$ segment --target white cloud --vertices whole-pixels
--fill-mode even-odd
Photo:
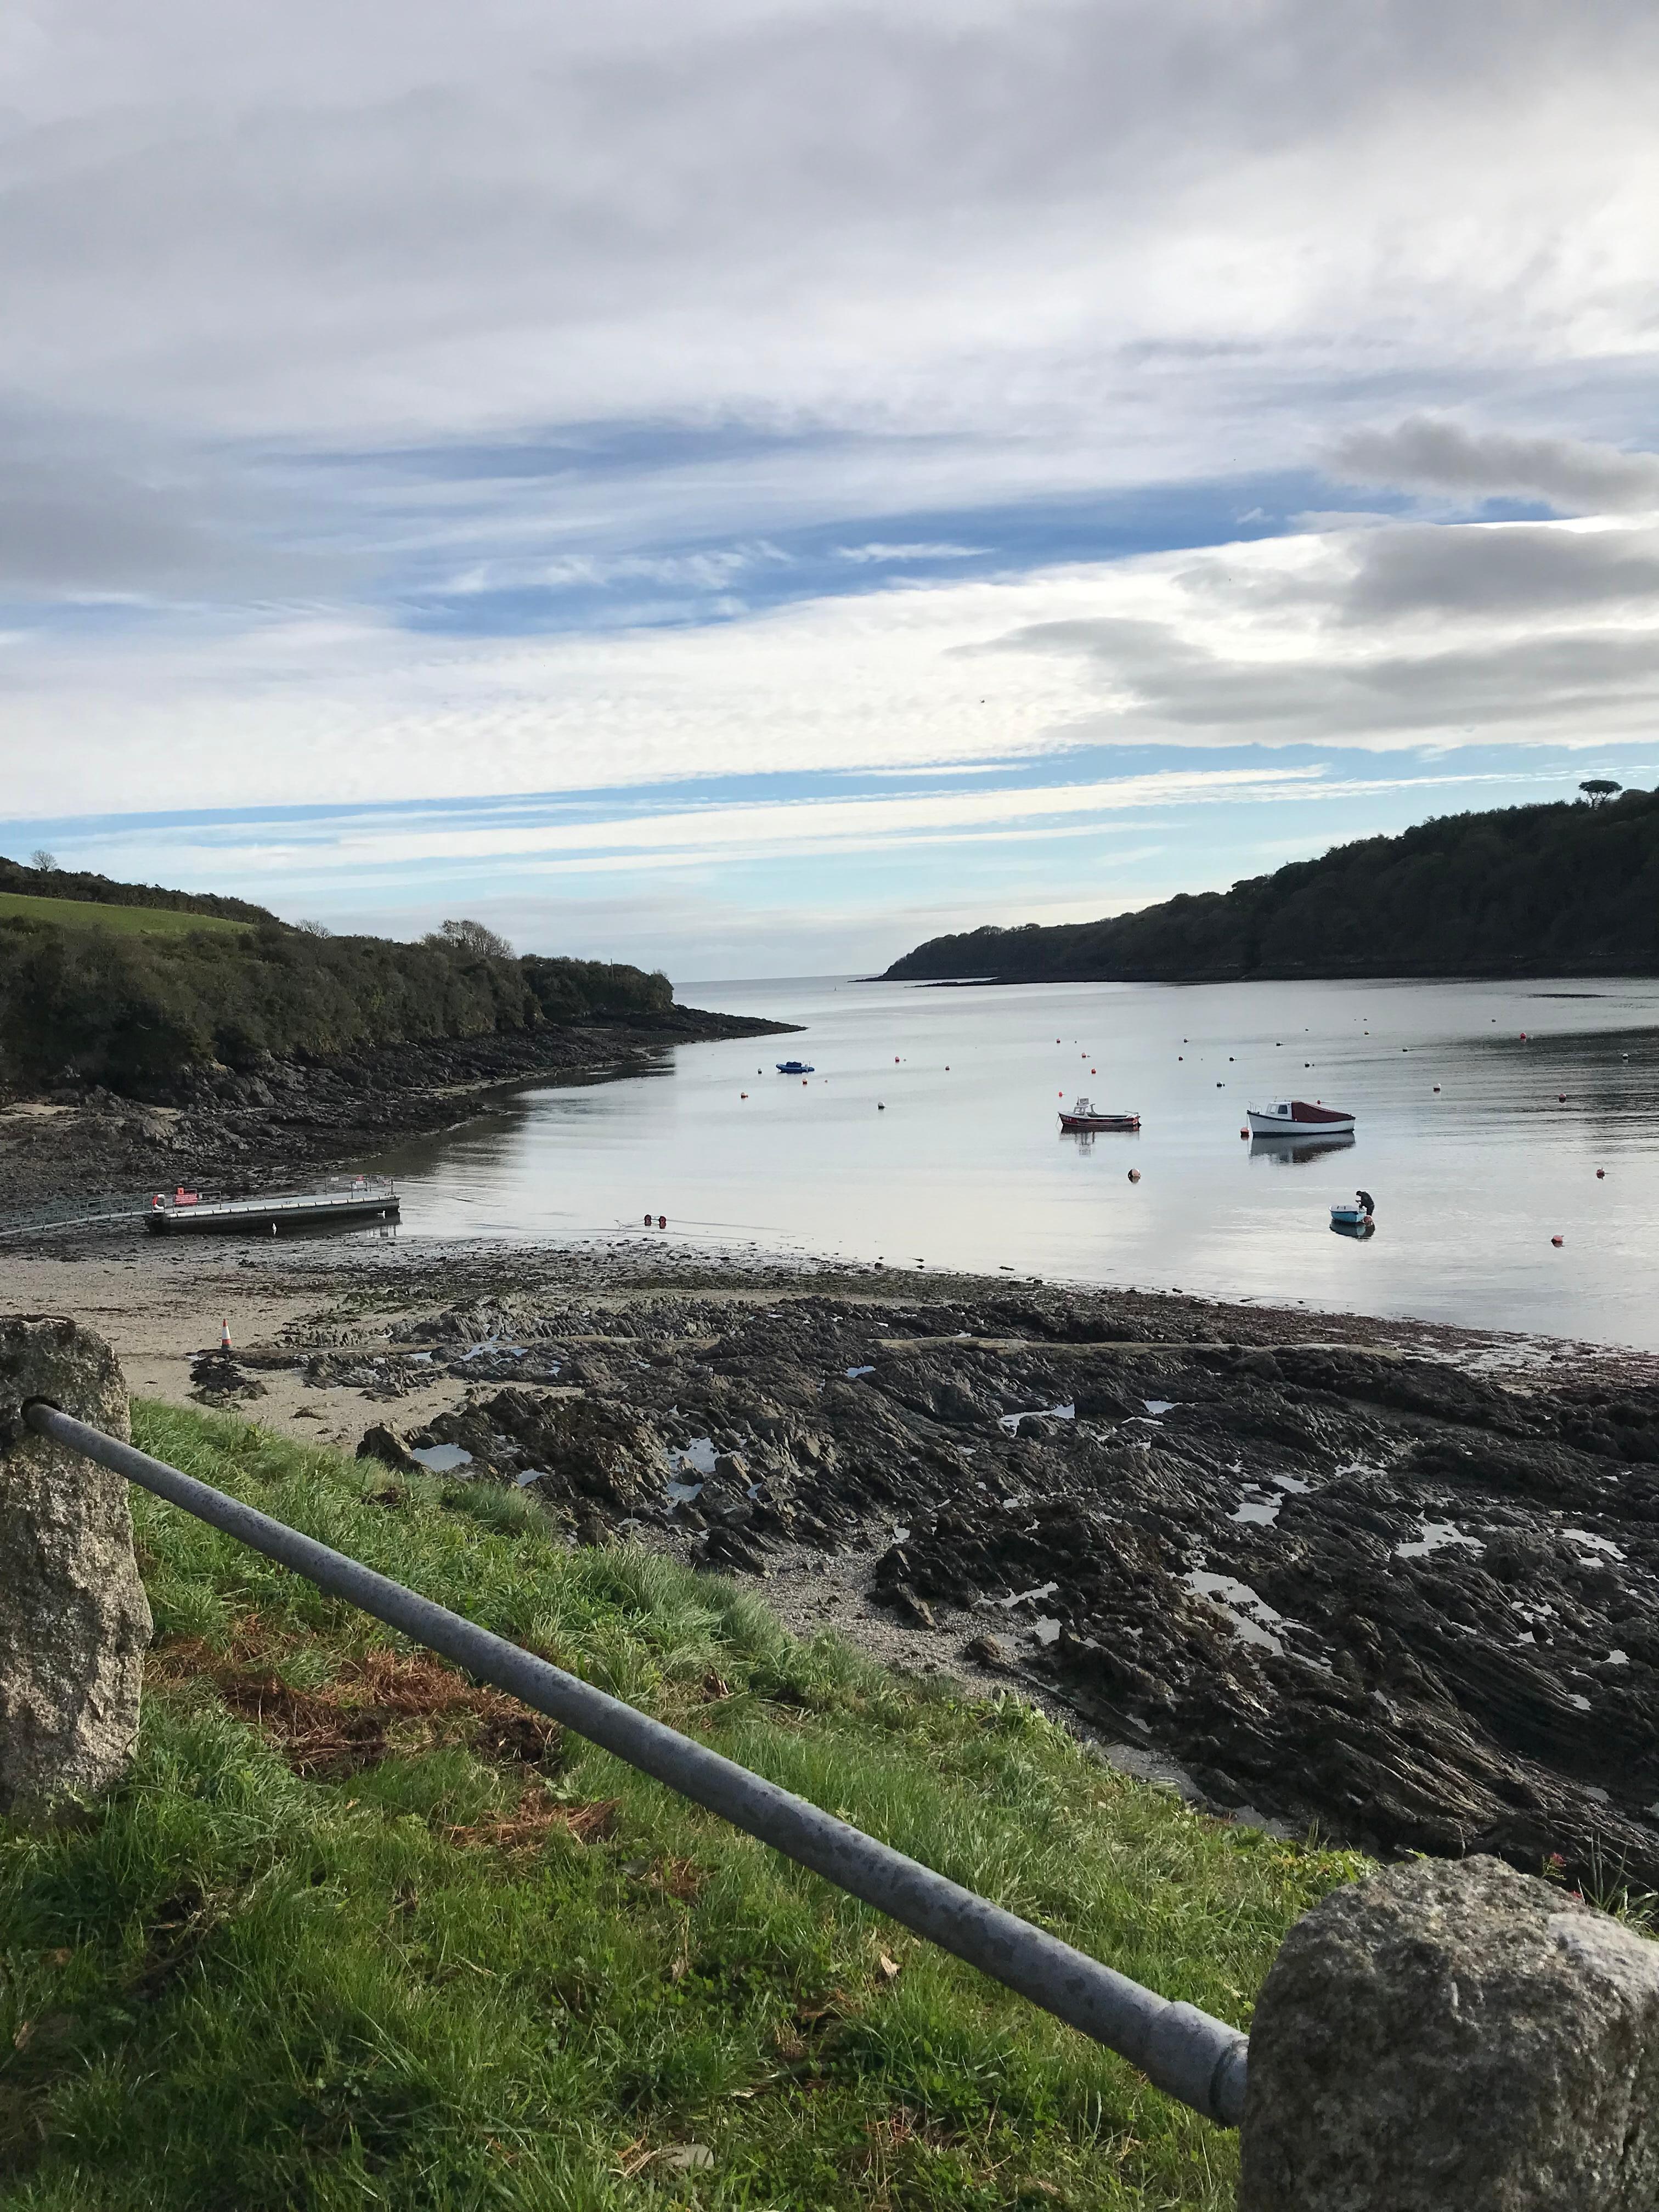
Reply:
[[[1322,506],[1281,539],[1116,562],[1059,562],[1054,544],[1165,542],[1249,504],[1326,501],[1308,467],[1334,450],[1352,480],[1460,501],[1507,495],[1629,523],[1659,502],[1659,458],[1628,450],[1649,428],[1657,16],[1638,0],[1506,12],[1464,0],[1381,0],[1357,22],[1322,0],[924,0],[882,11],[857,0],[624,0],[586,11],[497,0],[293,0],[276,12],[240,0],[93,1],[1,18],[0,422],[0,771],[11,817],[377,805],[677,786],[646,827],[617,805],[536,849],[510,823],[272,842],[320,875],[526,864],[645,877],[739,855],[847,854],[1073,836],[1140,805],[1034,787],[702,811],[683,799],[694,781],[831,770],[962,776],[1088,743],[1413,750],[1481,738],[1590,748],[1648,733],[1659,678],[1648,532],[1431,529]],[[556,623],[604,592],[610,629],[557,636],[437,634],[411,622],[512,623],[518,593]],[[830,562],[859,593],[750,610]],[[193,847],[197,865],[265,866],[237,830]],[[1233,796],[1326,787],[1276,778],[1271,763]],[[931,574],[970,556],[1006,563],[1000,576]],[[1152,803],[1215,808],[1200,782]]]
[[[890,544],[877,541],[859,546],[840,546],[836,549],[838,558],[856,564],[884,563],[973,558],[984,554],[988,549],[945,543]]]
[[[1498,391],[1521,413],[1535,374],[1574,432],[1611,409],[1641,422],[1652,339],[1648,236],[1659,160],[1651,120],[1659,21],[1638,0],[1589,0],[1570,14],[1382,0],[1354,35],[1336,34],[1327,0],[1162,8],[1152,0],[923,0],[898,11],[836,0],[704,7],[636,0],[581,12],[486,0],[460,14],[437,0],[290,1],[273,20],[242,0],[156,0],[142,9],[92,0],[73,12],[24,13],[8,40],[0,181],[0,389],[99,453],[117,484],[136,452],[214,477],[228,521],[258,540],[246,460],[558,432],[598,452],[613,422],[828,440],[799,456],[624,471],[618,501],[659,526],[690,502],[713,534],[763,529],[807,495],[827,513],[877,514],[1302,463],[1352,422],[1355,392]],[[556,536],[605,535],[611,510],[553,488],[532,502]],[[508,523],[523,520],[523,493],[493,485]]]
[[[1284,769],[1172,771],[1067,786],[926,793],[921,796],[721,805],[631,817],[605,810],[578,821],[505,823],[473,830],[450,823],[420,828],[369,821],[299,839],[270,834],[252,846],[215,844],[215,859],[241,878],[259,874],[286,875],[307,865],[356,870],[434,862],[483,862],[556,856],[562,867],[580,854],[589,867],[716,862],[732,852],[777,854],[846,847],[866,850],[926,835],[1021,834],[1075,815],[1097,817],[1127,810],[1224,799],[1270,800],[1304,793],[1322,772],[1314,767]]]
[[[76,636],[44,629],[0,646],[8,726],[8,811],[15,817],[106,811],[366,804],[649,786],[691,777],[1020,763],[1079,743],[1407,747],[1491,736],[1512,744],[1617,742],[1647,734],[1659,685],[1658,550],[1644,531],[1532,526],[1404,527],[1297,538],[804,602],[710,625],[520,639],[413,636],[385,623],[323,611],[244,626],[219,617],[102,637],[92,653]]]

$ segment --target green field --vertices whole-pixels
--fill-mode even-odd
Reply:
[[[143,934],[176,936],[196,931],[244,932],[250,925],[204,914],[158,908],[105,904],[98,902],[0,892],[0,921],[13,918],[42,921],[68,929],[101,929],[125,935]]]
[[[558,2212],[683,2203],[763,2212],[1223,2208],[1234,2201],[1234,2139],[1145,2087],[1129,2069],[1018,1999],[589,1747],[536,1720],[239,1546],[135,1490],[139,1549],[158,1628],[138,1758],[129,1781],[75,1822],[40,1833],[0,1825],[0,2192],[15,2212],[180,2212],[208,2205],[266,2212],[395,2206],[402,2212]],[[137,1406],[139,1443],[644,1706],[1150,1983],[1241,2023],[1286,1923],[1362,1863],[1223,1826],[1112,1772],[1023,1704],[962,1698],[888,1674],[830,1641],[794,1641],[750,1594],[628,1547],[571,1550],[519,1493],[398,1476],[217,1417]]]

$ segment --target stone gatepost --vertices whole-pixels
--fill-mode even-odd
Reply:
[[[1572,1896],[1488,1856],[1460,1863],[1413,1862],[1332,1893],[1291,1929],[1261,1990],[1250,2035],[1239,2212],[1653,2212],[1659,2201],[1659,1946]]]
[[[25,1402],[40,1398],[124,1441],[130,1437],[127,1393],[112,1351],[103,1340],[68,1318],[0,1316],[0,1813],[25,1816],[98,1793],[122,1775],[131,1759],[138,1725],[142,1662],[153,1626],[134,1555],[125,1480],[26,1429],[21,1417]]]

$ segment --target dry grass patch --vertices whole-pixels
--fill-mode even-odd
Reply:
[[[502,1693],[475,1684],[434,1656],[377,1648],[343,1661],[332,1677],[315,1688],[296,1686],[283,1672],[301,1639],[271,1638],[254,1617],[238,1623],[228,1650],[216,1650],[200,1639],[178,1639],[158,1650],[150,1661],[149,1679],[158,1686],[209,1681],[225,1706],[275,1744],[294,1773],[311,1779],[340,1779],[376,1765],[394,1752],[404,1755],[455,1743],[491,1763],[553,1770],[562,1753],[562,1729]]]
[[[615,1828],[619,1802],[614,1799],[577,1804],[564,1804],[548,1796],[527,1791],[513,1814],[468,1826],[445,1826],[438,1831],[447,1841],[465,1848],[488,1849],[514,1854],[540,1849],[550,1832],[558,1829],[580,1844],[608,1838]]]

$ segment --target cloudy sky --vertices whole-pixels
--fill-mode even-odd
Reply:
[[[863,968],[945,927],[1093,915],[1233,879],[1428,814],[1568,794],[1584,774],[1659,782],[1659,308],[1651,242],[1659,190],[1659,12],[1639,0],[612,0],[603,9],[448,0],[12,2],[0,40],[0,850],[257,897],[284,915],[404,934],[468,911],[531,947],[642,957],[681,978]]]

